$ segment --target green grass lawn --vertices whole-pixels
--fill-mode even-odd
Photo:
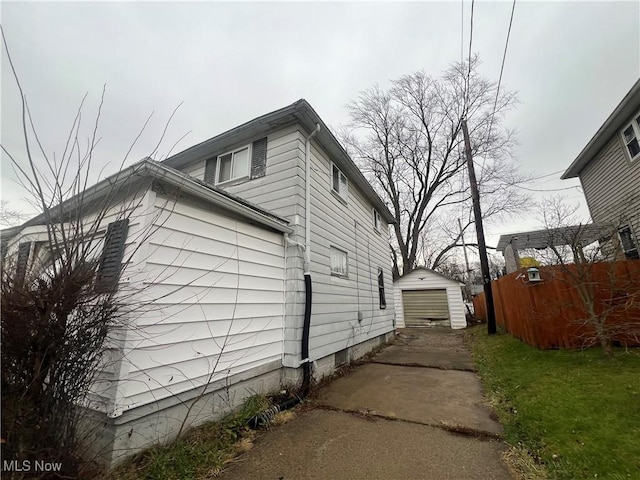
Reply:
[[[600,349],[542,351],[527,345],[507,334],[488,336],[485,328],[478,327],[468,331],[468,338],[487,394],[493,404],[504,427],[507,442],[515,446],[524,446],[534,458],[544,465],[549,478],[566,480],[589,479],[640,479],[640,349],[631,350],[615,349],[613,358],[605,358]]]

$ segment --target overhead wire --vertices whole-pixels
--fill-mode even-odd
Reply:
[[[514,14],[516,2],[516,0],[513,1],[508,29],[503,54],[500,71],[499,78],[496,91],[496,96],[494,102],[493,110],[490,117],[489,126],[487,134],[487,143],[490,139],[490,136],[497,108],[499,98],[499,94],[502,80],[510,36],[510,32],[511,32]],[[486,161],[486,155],[483,159],[483,168]]]
[[[461,60],[460,65],[463,66],[464,62],[464,0],[461,0]]]
[[[471,64],[472,47],[473,37],[473,26],[474,10],[475,0],[472,0],[471,6],[470,23],[469,41],[468,56],[468,69],[465,84],[464,115],[465,121],[469,105],[469,90],[470,86]]]
[[[579,191],[581,191],[580,186],[576,186],[566,187],[554,189],[535,189],[524,187],[520,185],[514,183],[512,186],[525,190],[533,192],[548,192],[563,191],[575,189]]]

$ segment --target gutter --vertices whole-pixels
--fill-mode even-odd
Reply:
[[[304,267],[305,275],[310,273],[310,262],[311,242],[310,238],[311,234],[311,165],[310,140],[320,131],[320,124],[317,122],[315,130],[306,138],[305,153],[305,263]]]
[[[304,270],[305,292],[305,305],[303,327],[301,342],[301,363],[303,367],[303,378],[301,392],[302,397],[306,397],[309,391],[311,378],[311,361],[309,357],[309,342],[312,304],[312,286],[310,269],[311,255],[311,140],[320,130],[320,124],[317,122],[316,127],[306,140],[305,153],[305,231]]]
[[[204,200],[218,205],[227,210],[281,233],[293,233],[287,221],[278,217],[264,213],[240,201],[206,186],[178,171],[147,158],[115,174],[88,188],[82,193],[82,197],[76,196],[50,209],[53,214],[68,212],[74,209],[79,201],[88,202],[95,201],[115,191],[136,176],[143,177],[147,176],[165,181],[187,193]],[[45,214],[40,214],[18,227],[14,227],[1,235],[2,237],[9,236],[29,226],[42,224],[45,220]]]

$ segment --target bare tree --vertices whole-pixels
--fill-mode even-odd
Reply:
[[[104,99],[104,89],[86,143],[82,131],[83,98],[69,131],[64,152],[59,156],[49,155],[41,142],[5,40],[4,46],[22,102],[21,121],[24,149],[17,152],[1,146],[3,155],[10,162],[22,186],[27,192],[40,215],[25,224],[16,237],[3,239],[10,252],[3,259],[1,290],[2,382],[2,461],[14,462],[45,460],[60,464],[55,478],[75,478],[81,467],[80,423],[93,394],[92,387],[104,364],[105,354],[117,330],[126,327],[125,323],[135,306],[130,300],[132,293],[119,288],[124,265],[131,264],[141,246],[157,226],[152,218],[133,233],[134,247],[125,252],[125,243],[130,219],[157,213],[144,211],[143,198],[150,185],[147,181],[124,183],[127,173],[121,172],[111,178],[114,182],[101,189],[88,188],[96,169],[95,154],[100,117]],[[146,123],[119,164],[122,169],[133,147],[146,127]],[[18,220],[21,214],[7,209],[3,202],[3,215]],[[118,259],[114,261],[109,249],[116,249]],[[136,169],[128,171],[135,179]]]
[[[5,200],[0,200],[0,227],[10,227],[15,226],[21,223],[29,217],[27,215],[19,211],[9,207],[9,202]]]
[[[419,262],[436,268],[445,259],[451,250],[461,245],[460,232],[453,228],[443,230],[443,224],[456,225],[451,219],[463,216],[465,231],[472,223],[471,207],[461,130],[462,119],[466,117],[472,141],[474,158],[487,160],[478,162],[480,191],[483,198],[484,217],[490,218],[521,211],[526,204],[527,197],[516,190],[513,185],[523,180],[510,160],[510,153],[514,142],[513,133],[502,126],[502,115],[516,104],[515,93],[502,91],[496,96],[497,84],[479,76],[477,69],[479,62],[477,55],[469,62],[453,64],[440,78],[434,78],[423,72],[417,72],[392,81],[390,89],[384,90],[377,86],[361,93],[358,99],[348,105],[352,123],[341,129],[339,136],[349,152],[381,195],[399,221],[394,226],[394,275],[398,276],[401,262],[403,274],[411,272]]]

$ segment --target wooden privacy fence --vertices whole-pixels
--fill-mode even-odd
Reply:
[[[594,326],[585,323],[587,312],[576,278],[578,272],[574,264],[564,267],[558,266],[540,267],[541,282],[529,281],[525,268],[492,282],[496,319],[497,324],[503,326],[509,333],[531,345],[542,349],[586,347],[597,343]],[[582,292],[592,292],[596,314],[607,314],[605,327],[614,341],[630,346],[640,346],[640,260],[604,262],[590,265],[588,270],[582,277]],[[476,296],[473,301],[476,317],[486,321],[486,309],[484,293]]]

